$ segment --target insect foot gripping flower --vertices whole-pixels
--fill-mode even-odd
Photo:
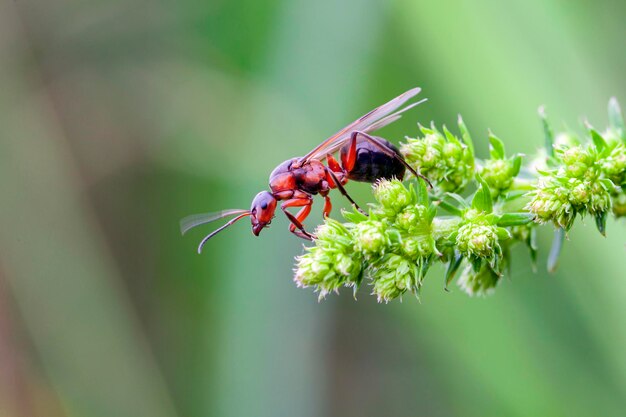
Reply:
[[[431,129],[418,125],[424,137],[420,138],[407,138],[407,142],[401,145],[400,151],[408,163],[424,175],[439,189],[444,192],[460,192],[474,176],[474,157],[472,141],[461,118],[459,116],[459,127],[463,136],[463,141],[452,135],[444,125],[443,134],[432,124]]]
[[[362,260],[360,254],[354,251],[351,233],[343,224],[331,219],[327,219],[325,224],[319,226],[316,231],[317,237],[314,247],[306,248],[306,253],[297,258],[294,280],[299,287],[305,287],[314,286],[319,293],[319,299],[324,298],[329,292],[338,290],[341,286],[358,287],[362,274]]]
[[[542,223],[554,223],[557,227],[548,259],[548,270],[555,269],[566,231],[571,228],[577,216],[589,214],[595,218],[597,227],[604,233],[607,214],[612,211],[616,217],[626,216],[626,133],[617,102],[612,99],[609,109],[610,128],[601,135],[590,127],[584,141],[578,140],[572,133],[554,135],[542,112],[546,148],[524,168],[524,178],[520,177],[522,156],[506,157],[502,141],[490,134],[490,158],[475,165],[471,141],[463,122],[459,119],[459,127],[463,140],[457,139],[444,127],[442,131],[420,127],[424,138],[408,139],[401,150],[408,162],[421,170],[436,186],[430,191],[422,179],[408,178],[407,183],[397,180],[378,180],[373,187],[374,202],[367,215],[357,210],[342,213],[345,223],[327,219],[316,231],[317,239],[297,260],[294,281],[301,287],[314,287],[321,299],[343,286],[356,291],[365,280],[378,300],[385,303],[409,293],[419,295],[430,267],[437,262],[445,265],[444,289],[457,277],[457,285],[471,297],[492,294],[511,264],[511,249],[517,242],[527,245],[534,270],[537,257],[536,233]],[[457,194],[471,183],[474,191]]]

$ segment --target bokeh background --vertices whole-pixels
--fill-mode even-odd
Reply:
[[[608,238],[601,238],[591,221],[577,224],[568,241],[557,274],[532,273],[525,250],[516,251],[513,272],[490,298],[468,298],[457,287],[445,294],[440,270],[431,270],[421,298],[383,305],[362,290],[357,302],[348,291],[319,303],[311,290],[297,289],[291,280],[293,257],[302,251],[302,242],[287,232],[287,220],[278,215],[274,226],[255,239],[244,221],[209,242],[199,257],[195,245],[212,228],[202,227],[181,238],[177,221],[187,214],[248,206],[253,195],[267,186],[268,173],[282,160],[304,154],[320,141],[365,112],[415,85],[430,100],[381,133],[393,142],[417,133],[416,121],[453,124],[461,112],[482,155],[486,155],[488,127],[504,140],[509,151],[531,154],[544,142],[535,109],[544,103],[555,125],[578,129],[583,116],[602,129],[607,123],[606,104],[611,95],[626,103],[626,3],[622,1],[542,0],[498,1],[230,0],[1,0],[0,11],[0,417],[43,416],[164,417],[185,416],[529,416],[623,415],[626,404],[626,225],[609,220]],[[545,264],[552,231],[546,226],[541,233],[541,265]],[[371,198],[366,184],[349,184],[359,202]],[[316,202],[309,226],[320,221],[321,202]],[[335,197],[335,217],[344,200]]]

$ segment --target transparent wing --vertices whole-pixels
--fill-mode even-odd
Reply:
[[[230,209],[212,213],[207,213],[191,215],[181,219],[180,224],[180,230],[183,235],[189,230],[197,226],[218,220],[229,216],[242,214],[248,212],[248,210],[238,209]]]
[[[305,156],[300,159],[300,163],[304,163],[312,159],[321,159],[327,155],[339,149],[349,138],[351,133],[355,131],[362,131],[369,132],[378,129],[399,119],[401,113],[423,102],[424,100],[412,104],[397,112],[390,114],[420,92],[421,88],[413,88],[388,102],[374,109],[342,129],[338,132],[324,141]]]
[[[404,108],[377,121],[364,129],[360,129],[360,131],[366,133],[370,133],[375,131],[396,121],[402,117],[401,113],[406,111],[428,100],[427,99],[423,99]],[[347,143],[348,143],[352,132],[359,129],[354,129],[349,132],[340,140],[338,140],[321,149],[313,155],[312,155],[310,159],[315,159],[320,160],[324,158],[329,154],[332,154],[342,148]]]
[[[396,121],[402,117],[402,113],[420,104],[421,104],[428,100],[425,98],[417,102],[411,104],[396,112],[385,117],[374,123],[367,128],[362,131],[369,133],[379,129],[392,123]]]

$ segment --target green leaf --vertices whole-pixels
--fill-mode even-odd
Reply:
[[[433,204],[432,204],[428,206],[427,217],[428,222],[431,223],[436,216],[437,212],[437,205]]]
[[[428,135],[433,134],[436,132],[433,130],[429,129],[418,123],[418,126],[421,132],[425,135]]]
[[[449,193],[449,192],[444,195],[447,197],[449,197],[455,200],[461,207],[461,208],[466,209],[470,208],[470,207],[467,201],[463,197],[458,194],[454,193]]]
[[[474,259],[474,257],[470,259],[470,263],[474,272],[477,273],[479,273],[482,268],[483,264],[483,259],[481,258],[475,257]]]
[[[602,235],[606,237],[606,230],[607,212],[602,212],[595,215],[595,222],[598,230]]]
[[[493,225],[494,224],[499,220],[501,216],[497,214],[493,213],[489,213],[491,214],[484,215],[483,218],[488,223]]]
[[[502,196],[500,198],[503,203],[508,203],[527,195],[529,191],[525,190],[512,190],[514,191],[510,191]]]
[[[487,213],[491,213],[493,210],[493,203],[490,190],[487,184],[480,175],[476,175],[477,180],[480,184],[479,188],[476,192],[472,200],[472,208]]]
[[[415,288],[416,294],[417,295],[421,287],[421,284],[427,273],[432,263],[432,258],[429,258],[425,259],[421,266],[418,270],[418,274],[417,287]]]
[[[565,237],[565,229],[559,228],[554,231],[554,236],[547,263],[547,268],[550,273],[555,272],[558,266],[558,262],[560,254],[561,253]]]
[[[509,231],[506,229],[502,227],[497,227],[496,229],[496,233],[499,240],[506,240],[511,238],[512,237]]]
[[[431,123],[431,128],[433,132],[439,135],[441,135],[441,133],[436,126],[434,120],[432,120]]]
[[[417,203],[424,206],[428,206],[429,202],[429,197],[426,183],[422,178],[418,178],[417,185],[416,193],[417,199]]]
[[[464,211],[455,206],[449,203],[444,200],[440,200],[435,203],[438,205],[448,212],[449,213],[457,216],[462,217]]]
[[[589,131],[593,142],[598,152],[602,152],[603,150],[607,148],[607,144],[603,137],[594,129],[590,126],[587,126],[589,127]]]
[[[522,164],[523,156],[522,154],[516,154],[513,158],[512,160],[513,164],[513,177],[516,177],[519,173],[521,169]]]
[[[535,219],[535,215],[531,213],[525,213],[519,212],[521,213],[506,213],[500,216],[500,218],[497,223],[497,226],[502,227],[519,226],[524,225],[530,223]]]
[[[626,130],[624,126],[624,121],[622,115],[621,109],[619,103],[615,97],[612,97],[609,101],[608,108],[609,124],[612,129],[616,131],[619,136],[626,142]]]
[[[548,122],[544,107],[542,105],[538,110],[539,117],[541,118],[544,132],[545,142],[545,146],[547,154],[550,158],[554,157],[554,137],[553,132]]]
[[[503,142],[498,138],[490,132],[489,133],[490,151],[490,155],[492,159],[505,159],[505,150]]]
[[[461,254],[457,251],[455,251],[454,259],[451,259],[448,264],[445,275],[445,280],[444,289],[449,292],[448,286],[456,274],[461,264],[463,258]]]
[[[445,125],[443,125],[443,130],[446,137],[448,141],[452,143],[460,146],[461,144],[461,142],[449,131]]]
[[[470,150],[472,157],[474,154],[474,145],[468,130],[460,114],[458,117],[458,124],[463,140]]]
[[[526,242],[529,249],[531,261],[531,265],[533,272],[537,272],[537,265],[538,247],[536,242],[537,238],[537,229],[533,227],[530,232],[527,242]]]
[[[610,179],[606,178],[602,178],[598,180],[597,180],[604,189],[612,193],[618,191],[617,186]]]
[[[363,213],[359,212],[354,206],[352,212],[346,210],[342,210],[341,215],[347,220],[352,223],[358,223],[364,221],[368,219],[368,216]]]

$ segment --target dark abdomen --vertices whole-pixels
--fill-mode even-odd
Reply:
[[[382,178],[386,179],[397,178],[402,180],[405,172],[405,167],[399,160],[392,156],[386,154],[376,146],[367,141],[362,139],[358,139],[357,144],[357,155],[355,164],[353,170],[348,173],[348,179],[355,181],[373,183],[377,180]],[[401,157],[399,151],[394,145],[382,138],[376,137],[379,142],[387,147],[392,152]],[[345,145],[341,150],[342,161],[348,153],[349,145]]]

